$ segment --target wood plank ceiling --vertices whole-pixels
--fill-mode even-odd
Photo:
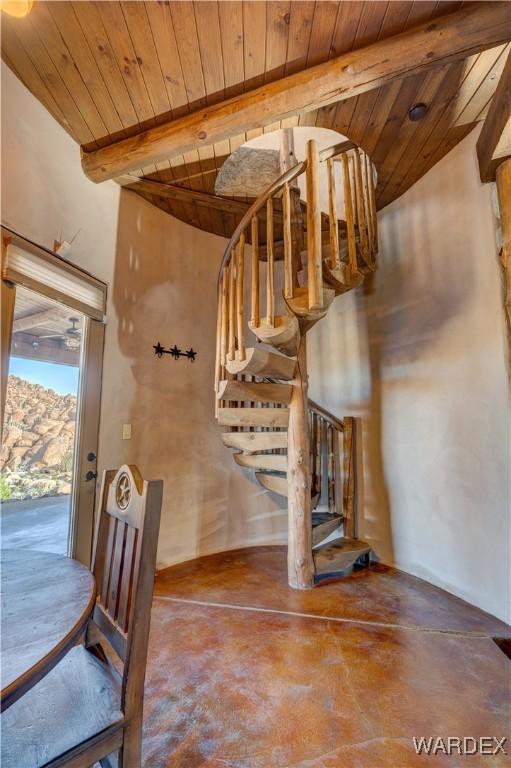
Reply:
[[[344,2],[297,0],[246,1],[229,0],[121,2],[46,2],[39,0],[27,18],[15,19],[2,14],[2,56],[5,62],[77,142],[91,150],[205,105],[209,105],[394,34],[460,7],[460,2],[441,1]],[[319,126],[337,130],[364,147],[379,169],[378,207],[385,205],[403,193],[483,119],[505,62],[509,45],[495,48],[330,106],[265,127],[265,132],[292,125]],[[213,194],[216,173],[228,155],[247,140],[263,133],[261,128],[140,171],[138,175]],[[143,197],[194,226],[229,237],[241,215],[231,210],[222,211],[193,201],[173,200],[144,192]],[[429,108],[425,119],[414,123],[407,116],[410,106],[423,101]]]

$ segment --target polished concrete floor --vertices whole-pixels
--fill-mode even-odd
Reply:
[[[68,534],[70,515],[70,495],[65,495],[56,496],[33,499],[2,501],[0,512],[0,524],[1,544],[2,548],[15,548],[34,549],[59,554],[67,554]]]
[[[511,636],[510,627],[458,599],[418,579],[382,566],[373,566],[343,580],[322,585],[309,593],[289,590],[286,580],[286,553],[283,547],[258,547],[207,557],[170,568],[157,577],[151,630],[144,717],[144,767],[149,768],[399,768],[476,765],[497,767],[509,765],[510,756],[416,756],[412,737],[511,736],[510,661],[491,638]]]

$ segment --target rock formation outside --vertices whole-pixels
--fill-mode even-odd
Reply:
[[[71,489],[77,399],[72,394],[60,395],[53,391],[15,376],[9,376],[6,400],[5,426],[0,456],[1,485],[0,492],[2,500],[31,498],[70,493]]]

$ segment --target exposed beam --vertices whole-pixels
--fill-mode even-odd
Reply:
[[[132,180],[125,184],[125,178],[120,178],[123,188],[132,190],[136,192],[142,192],[181,202],[194,203],[218,210],[239,215],[244,215],[250,207],[248,203],[206,193],[170,184],[144,179],[137,181]]]
[[[508,2],[468,3],[454,13],[426,22],[400,34],[377,42],[214,105],[209,106],[109,145],[87,153],[82,150],[82,165],[87,177],[96,182],[114,178],[128,171],[162,161],[254,128],[264,126],[289,116],[307,112],[343,100],[447,62],[465,58],[484,49],[507,42],[511,39],[511,15]]]
[[[17,333],[29,330],[36,327],[57,321],[61,321],[63,318],[62,311],[54,308],[51,308],[33,313],[33,314],[19,318],[14,320],[12,329],[13,333]]]
[[[138,182],[130,179],[128,184],[125,177],[118,178],[124,189],[128,189],[136,192],[159,196],[159,197],[187,203],[193,203],[234,215],[242,216],[250,209],[250,204],[243,201],[210,194],[175,185],[141,178]],[[282,214],[277,208],[274,212],[274,219],[282,222]],[[265,209],[258,214],[261,219],[265,218],[266,213]]]
[[[12,340],[12,354],[25,359],[49,362],[78,367],[80,363],[80,349],[68,349],[56,339],[42,339],[36,336],[26,333],[17,333]]]
[[[477,142],[477,152],[479,164],[480,177],[483,182],[494,181],[497,167],[507,158],[511,156],[511,54],[509,54],[487,114]],[[511,8],[507,7],[510,17],[511,15]]]

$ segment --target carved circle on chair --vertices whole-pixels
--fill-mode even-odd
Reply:
[[[131,500],[131,483],[130,478],[127,473],[123,472],[118,479],[116,487],[116,502],[119,508],[123,510],[127,508]]]

